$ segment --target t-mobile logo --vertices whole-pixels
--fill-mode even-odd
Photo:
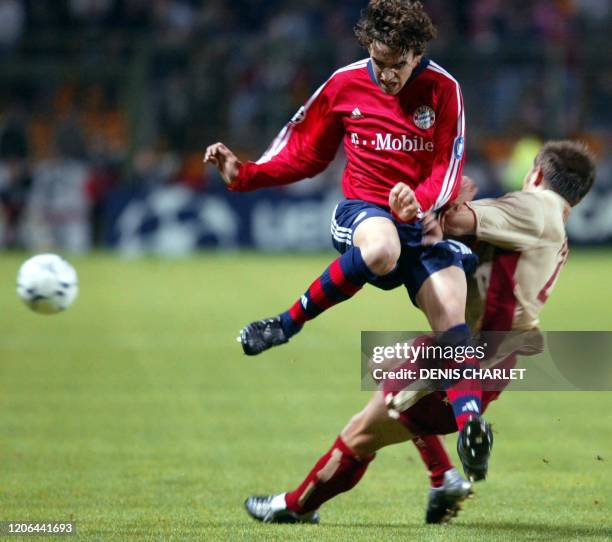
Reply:
[[[389,133],[385,134],[377,133],[376,135],[375,146],[376,150],[389,150],[411,152],[417,152],[419,151],[434,152],[434,145],[432,141],[426,141],[423,137],[417,136],[411,137],[403,133],[400,137],[394,137]]]
[[[387,134],[377,133],[373,139],[369,139],[365,137],[360,137],[359,134],[351,133],[351,143],[356,146],[362,146],[371,147],[378,151],[393,151],[416,152],[434,152],[434,145],[433,141],[427,140],[420,136],[410,136],[403,134],[398,137],[388,133]]]

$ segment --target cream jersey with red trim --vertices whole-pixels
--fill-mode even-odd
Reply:
[[[243,191],[291,183],[321,173],[334,158],[339,145],[343,143],[347,161],[342,180],[343,192],[346,198],[362,200],[387,207],[390,190],[399,182],[407,183],[414,191],[420,206],[419,217],[430,211],[439,209],[455,198],[459,189],[465,149],[465,117],[461,90],[457,81],[441,67],[429,59],[423,59],[398,95],[385,94],[378,84],[369,58],[337,70],[315,93],[283,129],[259,161],[244,163],[235,182],[230,185],[230,190]]]
[[[551,190],[514,192],[497,199],[485,199],[467,203],[476,216],[476,238],[495,248],[488,250],[484,247],[474,247],[480,258],[480,263],[470,283],[468,295],[468,308],[473,311],[478,307],[480,315],[473,313],[470,319],[475,328],[491,331],[526,331],[536,328],[539,323],[539,315],[555,284],[569,254],[564,218],[568,205],[563,198]]]

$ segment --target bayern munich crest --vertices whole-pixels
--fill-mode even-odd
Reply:
[[[434,125],[435,121],[435,112],[431,107],[427,106],[422,106],[417,108],[414,114],[413,119],[416,126],[421,129],[425,130],[429,129]]]

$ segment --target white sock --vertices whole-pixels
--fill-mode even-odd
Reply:
[[[273,511],[276,511],[285,510],[287,507],[285,499],[286,492],[278,495],[274,496],[270,504],[271,507]]]

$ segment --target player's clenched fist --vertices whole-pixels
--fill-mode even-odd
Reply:
[[[204,159],[204,163],[211,163],[217,167],[225,183],[229,185],[237,178],[241,163],[232,151],[222,143],[218,142],[208,147],[205,152]]]
[[[419,204],[413,191],[409,186],[404,183],[397,183],[390,193],[389,200],[389,206],[395,215],[405,222],[409,222],[416,218],[419,208]]]

